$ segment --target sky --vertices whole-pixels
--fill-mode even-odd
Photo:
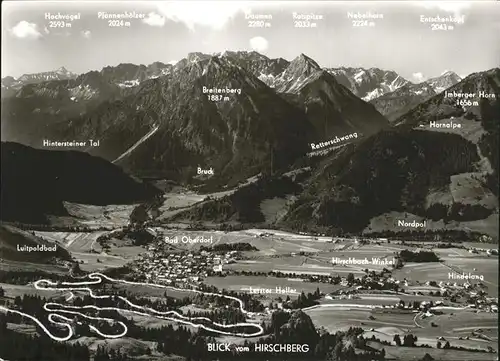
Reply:
[[[464,2],[442,1],[417,2],[411,1],[345,1],[302,2],[298,1],[259,2],[229,1],[130,2],[120,1],[96,2],[85,1],[73,2],[51,1],[2,1],[2,48],[1,65],[2,77],[54,70],[63,66],[72,72],[81,73],[123,63],[148,64],[157,61],[174,62],[186,57],[189,52],[213,53],[228,50],[255,50],[271,58],[281,57],[290,60],[303,53],[314,59],[323,67],[376,67],[397,72],[408,80],[418,82],[451,70],[462,76],[500,66],[500,1],[474,1]],[[454,30],[432,30],[430,24],[420,22],[421,16],[464,16],[464,24],[453,24]],[[120,27],[110,27],[107,20],[98,18],[98,12],[121,13],[127,11],[142,15],[142,19],[123,20],[131,23]],[[374,26],[354,27],[351,19],[347,19],[348,12],[382,14],[383,18],[373,20]],[[295,28],[292,13],[323,15],[323,19],[315,21],[317,27]],[[63,20],[56,24],[63,27],[53,27],[45,17],[45,13],[80,14],[80,19],[69,21]],[[246,17],[259,14],[273,16],[263,28],[250,28]]]

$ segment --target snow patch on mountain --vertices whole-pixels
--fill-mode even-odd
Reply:
[[[363,100],[368,101],[379,97],[385,94],[383,89],[381,88],[377,88],[375,89],[362,98]]]
[[[89,100],[99,95],[98,91],[87,84],[85,85],[81,85],[81,84],[76,87],[72,88],[69,89],[70,96],[75,98],[76,99]]]
[[[134,87],[139,85],[140,83],[139,79],[135,79],[133,80],[129,80],[122,83],[117,83],[118,86],[122,88],[129,88]]]

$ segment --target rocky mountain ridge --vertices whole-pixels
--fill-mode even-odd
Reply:
[[[264,222],[262,206],[276,197],[288,200],[279,211],[282,216],[274,222],[276,227],[305,231],[336,233],[409,233],[429,234],[443,232],[474,232],[498,239],[498,146],[500,103],[500,68],[471,75],[446,91],[458,94],[484,92],[485,96],[475,105],[464,107],[456,104],[456,99],[437,94],[397,119],[395,126],[377,133],[358,142],[339,147],[325,156],[302,163],[307,172],[281,190],[289,189],[287,195],[277,192],[272,194],[262,192],[264,199],[256,200],[256,195],[247,187],[226,198],[207,202],[191,211],[176,216],[176,220],[187,219],[214,221],[212,214],[228,214],[228,219],[216,219],[222,222],[231,221],[243,205],[259,203],[253,207],[253,213],[247,212],[243,222]],[[418,229],[398,226],[398,220],[427,222],[427,229]],[[460,124],[460,127],[437,128],[429,126],[431,122]],[[261,189],[268,189],[269,182],[260,184]],[[298,193],[294,187],[301,187]]]
[[[292,76],[296,78],[295,82],[306,74],[298,74],[297,69],[289,68],[291,62],[281,58],[272,59],[255,51],[225,51],[220,53],[206,54],[199,52],[193,52],[176,64],[167,64],[160,62],[156,62],[149,65],[137,65],[129,63],[123,63],[116,66],[107,66],[98,72],[110,83],[125,88],[138,86],[141,81],[162,76],[183,67],[187,63],[192,63],[214,57],[224,58],[244,68],[252,73],[267,85],[281,92],[287,92],[288,90],[284,83],[293,82]],[[346,87],[363,100],[368,101],[394,91],[407,84],[414,84],[392,71],[373,67],[367,69],[360,67],[340,67],[336,68],[321,68],[334,76],[338,82]],[[2,92],[11,96],[24,85],[45,82],[53,80],[61,80],[74,79],[86,74],[78,75],[68,71],[63,67],[55,71],[32,74],[25,74],[18,79],[8,76],[2,79]],[[439,76],[430,79],[426,82],[438,93],[455,84],[461,79],[457,74],[451,71],[447,71]],[[316,70],[321,67],[309,57],[311,67]],[[94,70],[85,74],[95,73]],[[308,58],[305,54],[301,56]]]
[[[26,134],[40,144],[41,133],[49,139],[100,139],[100,148],[84,150],[112,161],[119,159],[120,164],[136,174],[167,174],[181,178],[193,176],[198,167],[216,168],[224,180],[232,172],[241,177],[288,165],[311,149],[310,144],[326,140],[330,137],[356,133],[367,136],[384,128],[388,123],[372,106],[358,98],[313,60],[303,54],[287,64],[284,60],[271,60],[255,52],[226,52],[216,55],[192,53],[174,65],[157,64],[152,71],[129,64],[88,73],[65,83],[53,82],[25,86],[6,103],[7,115],[2,127],[6,134]],[[267,75],[277,74],[274,89],[261,80],[265,70]],[[142,80],[129,87],[119,86],[115,81],[133,82],[138,73]]]
[[[391,121],[396,119],[410,110],[419,104],[424,102],[434,96],[453,86],[462,80],[456,73],[448,71],[439,76],[417,84],[409,83],[395,90],[377,97],[370,101],[377,109]]]

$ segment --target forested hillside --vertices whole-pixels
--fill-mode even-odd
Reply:
[[[261,201],[267,198],[283,198],[289,194],[297,194],[302,190],[301,186],[286,177],[277,178],[263,177],[256,182],[243,187],[232,194],[216,200],[209,200],[185,212],[180,213],[173,217],[174,220],[204,221],[218,222],[227,222],[232,221],[244,223],[255,223],[264,222],[265,218],[261,211],[260,206]]]
[[[297,229],[313,226],[341,229],[345,231],[360,231],[372,217],[390,211],[404,211],[427,216],[429,211],[426,207],[426,197],[430,189],[447,186],[451,175],[474,171],[474,165],[479,159],[475,145],[459,136],[452,134],[425,132],[414,130],[392,130],[375,135],[363,142],[359,147],[332,157],[329,163],[314,175],[304,193],[294,205],[285,219],[285,223]]]

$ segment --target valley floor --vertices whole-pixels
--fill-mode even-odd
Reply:
[[[170,288],[163,278],[148,273],[156,261],[161,263],[170,254],[200,254],[202,247],[227,246],[247,243],[256,249],[241,252],[232,262],[222,264],[223,274],[211,272],[208,277],[200,277],[204,284],[231,291],[248,293],[251,288],[266,288],[272,290],[267,294],[254,296],[266,307],[264,312],[248,315],[248,322],[255,325],[270,319],[273,309],[271,304],[283,307],[283,299],[287,296],[296,301],[300,293],[314,293],[318,288],[321,295],[316,306],[304,308],[316,327],[336,332],[355,326],[363,328],[368,339],[374,336],[381,342],[388,342],[392,346],[382,345],[390,358],[405,360],[428,353],[442,360],[470,359],[479,360],[494,360],[497,354],[478,352],[470,350],[498,351],[498,314],[489,306],[498,291],[498,256],[491,256],[482,251],[474,253],[468,251],[477,247],[459,245],[455,248],[433,248],[432,244],[420,243],[420,247],[433,251],[441,258],[441,262],[419,263],[408,263],[385,277],[377,276],[385,267],[378,265],[332,264],[332,258],[355,259],[392,259],[397,252],[414,247],[380,239],[336,238],[262,229],[251,229],[231,232],[191,230],[151,227],[156,240],[146,246],[135,245],[132,239],[123,238],[107,240],[108,250],[104,251],[97,238],[111,231],[99,230],[89,232],[33,231],[36,235],[67,249],[85,272],[102,272],[127,265],[133,271],[125,277],[134,279],[135,272],[140,272],[151,280],[141,285],[118,280],[118,288],[152,300],[162,297],[164,289],[169,289],[168,296],[181,298],[190,293]],[[78,213],[80,222],[116,230],[125,225],[132,206],[96,207],[72,205],[72,211]],[[37,295],[60,302],[88,292],[70,285],[47,287],[50,283],[39,281],[24,285],[0,284],[8,300],[27,294]],[[476,273],[484,276],[483,288],[490,296],[471,306],[461,281],[450,281],[448,274],[452,272]],[[385,284],[397,282],[405,291],[373,290],[349,285],[346,280],[351,273],[357,280],[370,275]],[[132,318],[140,325],[154,327],[177,324],[180,319],[166,319],[158,314],[138,310],[135,315],[127,315],[127,311],[118,311]],[[417,346],[425,343],[432,348],[403,348],[394,345],[393,338],[395,334],[403,335],[408,333],[418,336]],[[211,244],[179,242],[164,248],[166,238],[172,239],[176,236],[191,239],[212,239]],[[410,302],[431,302],[448,306],[429,310],[407,308]],[[113,342],[137,344],[131,348],[142,348],[144,341],[127,339],[126,332]],[[27,320],[25,326],[10,325],[16,332],[29,333],[34,331],[33,322]],[[16,270],[16,262],[4,261],[0,263],[0,270],[9,273]],[[435,348],[439,339],[448,340],[452,349],[442,350]],[[49,273],[60,272],[61,266],[42,265],[40,269]],[[232,337],[233,344],[239,344],[245,339],[229,335],[219,335],[220,341]],[[89,345],[100,344],[99,337],[95,340],[76,338]],[[186,205],[200,200],[193,196],[183,198]],[[293,290],[297,293],[283,294],[276,292],[277,288]],[[443,296],[443,290],[457,296],[455,300]],[[101,338],[116,339],[105,332],[97,333]],[[332,276],[340,276],[341,283],[332,283]],[[193,310],[210,310],[205,306],[193,306]],[[461,351],[452,347],[465,348],[470,351]],[[36,272],[38,265],[31,269]]]

